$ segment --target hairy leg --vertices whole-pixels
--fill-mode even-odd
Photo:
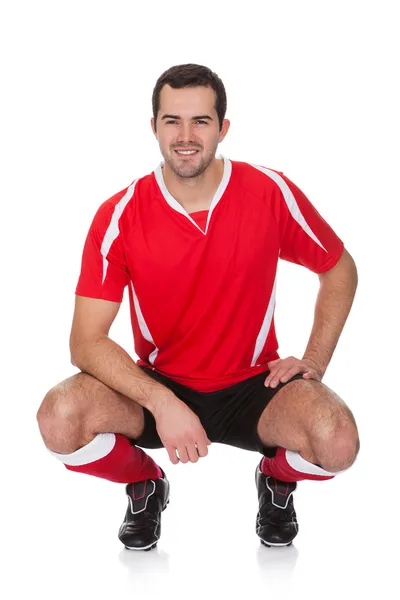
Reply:
[[[71,453],[92,441],[97,434],[110,432],[119,433],[136,440],[142,434],[144,427],[144,419],[143,410],[140,405],[129,398],[107,386],[88,373],[80,372],[60,382],[49,391],[44,398],[37,413],[39,429],[46,446],[55,452],[62,453]]]
[[[354,461],[359,449],[359,442],[357,426],[352,412],[342,399],[332,390],[321,382],[313,380],[295,380],[288,383],[278,391],[263,412],[257,426],[257,432],[265,446],[277,446],[298,452],[304,459],[320,466],[329,471],[337,471],[348,467]]]

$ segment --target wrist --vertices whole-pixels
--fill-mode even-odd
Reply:
[[[321,364],[315,357],[311,356],[304,355],[302,359],[312,363],[316,370],[317,370],[321,373],[324,374],[326,370],[326,367]]]
[[[156,420],[164,411],[168,410],[170,406],[175,404],[181,402],[174,393],[168,390],[162,390],[154,393],[150,403],[147,407],[152,414]]]

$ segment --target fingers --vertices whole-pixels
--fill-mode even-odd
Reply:
[[[170,459],[173,464],[177,464],[180,462],[185,463],[189,462],[196,463],[200,457],[205,457],[208,453],[208,446],[212,443],[206,435],[205,438],[198,442],[192,444],[180,445],[178,447],[166,446],[167,451]]]
[[[275,359],[275,360],[268,362],[267,365],[269,370],[273,370],[271,368],[271,366],[276,366],[280,361],[281,363],[282,359]]]
[[[181,462],[186,463],[188,462],[197,463],[200,457],[205,457],[208,453],[207,443],[204,441],[196,442],[192,444],[188,444],[180,449],[178,449],[179,457]]]
[[[275,387],[281,382],[287,382],[289,379],[302,370],[300,366],[295,366],[288,370],[286,369],[277,369],[276,371],[272,371],[268,376],[265,381],[265,386]]]
[[[199,456],[198,451],[196,445],[193,444],[186,447],[186,449],[190,462],[195,463],[197,463],[199,459]]]
[[[205,439],[209,441],[201,441],[197,443],[197,452],[199,457],[203,457],[207,455],[208,453],[208,448],[207,446],[212,443],[207,438]]]
[[[167,445],[165,447],[168,453],[170,461],[174,464],[178,464],[179,463],[179,459],[176,454],[176,448],[175,448],[172,446]]]
[[[178,445],[177,451],[179,458],[180,462],[185,463],[187,463],[189,460],[189,456],[188,451],[186,446],[182,445],[180,445],[179,447]]]
[[[265,386],[276,387],[280,381],[280,377],[284,374],[285,371],[281,369],[276,369],[278,370],[272,370],[270,374],[268,376],[265,381]]]
[[[292,377],[298,373],[302,371],[303,370],[299,367],[294,367],[288,371],[281,376],[280,379],[282,382],[286,382]]]
[[[311,359],[307,359],[299,360],[292,356],[282,360],[270,361],[268,364],[269,372],[264,382],[265,387],[275,387],[281,383],[285,383],[291,379],[295,375],[299,373],[303,373],[303,378],[310,379],[314,379],[321,381],[323,374],[318,367],[315,369],[316,363]]]

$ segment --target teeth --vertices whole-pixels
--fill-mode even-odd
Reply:
[[[193,154],[197,151],[177,151],[177,153],[182,154]]]

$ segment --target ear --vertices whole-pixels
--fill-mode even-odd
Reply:
[[[157,132],[156,134],[155,128],[154,125],[155,127],[155,120],[153,116],[151,119],[151,126],[153,133],[158,140]]]
[[[221,143],[227,134],[230,126],[230,122],[228,119],[224,119],[223,122],[222,127],[219,138],[219,143]]]

